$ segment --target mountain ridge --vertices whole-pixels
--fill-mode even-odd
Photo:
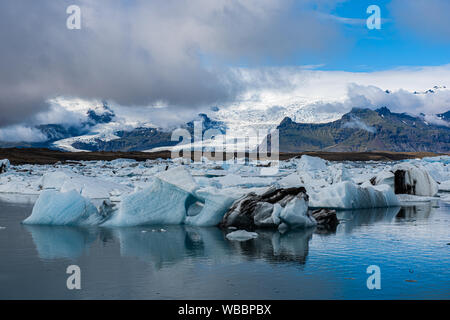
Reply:
[[[280,140],[280,152],[323,151],[348,152],[377,151],[382,150],[400,152],[450,152],[450,126],[440,124],[428,123],[423,117],[402,113],[391,112],[386,106],[375,110],[367,108],[353,108],[350,112],[345,114],[338,120],[332,122],[321,124],[297,123],[287,117],[283,119],[278,127]]]

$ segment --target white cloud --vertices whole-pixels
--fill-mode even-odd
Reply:
[[[33,127],[24,126],[20,125],[11,126],[0,128],[0,141],[13,142],[20,142],[24,141],[29,142],[42,142],[47,140],[46,136],[42,132],[37,129]]]

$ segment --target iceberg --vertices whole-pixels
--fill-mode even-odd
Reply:
[[[193,193],[198,187],[195,181],[189,171],[180,165],[179,167],[172,168],[166,171],[159,172],[154,176],[167,183],[175,186],[187,192]]]
[[[225,195],[214,188],[199,189],[189,172],[182,167],[178,167],[158,174],[149,187],[126,196],[122,200],[112,218],[104,223],[105,226],[128,226],[147,225],[184,224],[196,226],[215,226],[219,224],[223,216],[236,199],[231,195]]]
[[[188,225],[209,227],[207,226],[217,226],[221,222],[224,215],[231,206],[236,199],[236,198],[232,196],[228,196],[223,194],[218,191],[205,191],[200,190],[195,194],[200,200],[201,205],[198,214],[194,215],[187,215],[185,223]]]
[[[306,155],[302,155],[300,159],[301,160],[296,161],[297,166],[297,170],[302,171],[328,170],[327,169],[327,162],[324,160],[318,157],[314,157]]]
[[[308,196],[304,187],[282,189],[271,188],[260,196],[252,192],[235,201],[223,218],[221,226],[226,228],[230,227],[245,228],[258,228],[265,227],[278,228],[282,225],[288,227],[307,227],[315,225],[315,220],[308,215]]]
[[[438,185],[434,179],[429,175],[425,168],[417,165],[406,163],[402,163],[394,166],[393,169],[395,177],[395,194],[408,194],[420,196],[435,196],[438,192]]]
[[[316,225],[315,219],[308,214],[308,202],[301,198],[295,197],[294,199],[287,203],[285,207],[279,212],[278,217],[281,221],[289,226],[297,228],[305,228],[312,227]]]
[[[392,189],[388,185],[372,186],[359,186],[349,181],[345,181],[325,188],[318,192],[310,194],[309,203],[310,207],[315,208],[351,209],[359,209],[384,207],[399,206],[400,204]]]
[[[183,224],[186,217],[186,211],[190,204],[195,203],[195,199],[192,194],[174,185],[157,178],[151,184],[148,188],[128,195],[123,198],[116,213],[113,214],[112,218],[104,223],[105,226],[130,226],[147,225],[170,224]]]
[[[0,160],[0,174],[4,173],[5,172],[9,169],[10,165],[10,161],[7,159],[2,159],[4,160]]]
[[[97,208],[86,198],[80,195],[77,191],[73,190],[68,192],[60,192],[53,190],[46,190],[41,193],[34,206],[31,215],[23,221],[24,224],[74,226],[82,226],[97,225],[101,223],[104,219],[98,212]]]
[[[370,181],[372,184],[373,185],[380,185],[384,184],[388,185],[394,190],[395,190],[394,181],[395,174],[391,171],[383,170],[370,180]]]
[[[39,188],[44,190],[51,189],[63,192],[66,192],[71,190],[75,190],[83,196],[92,199],[105,199],[110,197],[110,194],[115,192],[126,193],[132,191],[129,187],[109,181],[104,181],[100,179],[96,178],[79,175],[69,170],[61,170],[53,172],[45,173],[42,177],[39,183]]]

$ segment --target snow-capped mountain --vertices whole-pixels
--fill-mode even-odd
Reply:
[[[398,91],[380,90],[376,91],[376,100],[371,95],[370,89],[363,100],[357,95],[353,97],[343,97],[340,101],[334,97],[314,98],[310,92],[303,95],[292,95],[284,93],[265,92],[257,94],[249,94],[238,101],[226,106],[215,106],[191,120],[187,119],[183,124],[169,128],[162,128],[151,123],[149,115],[144,113],[134,116],[130,116],[131,109],[121,110],[120,116],[107,102],[93,103],[75,100],[63,100],[58,102],[64,109],[81,116],[82,121],[69,124],[59,124],[55,123],[41,124],[35,127],[46,137],[46,141],[31,143],[8,143],[0,142],[0,147],[44,147],[73,152],[78,151],[152,151],[171,148],[179,142],[171,140],[173,129],[181,127],[193,134],[195,121],[202,123],[202,130],[215,129],[222,135],[226,134],[225,143],[237,144],[237,148],[246,147],[245,137],[257,137],[250,142],[249,148],[256,148],[269,133],[287,119],[295,123],[306,124],[323,124],[337,121],[353,108],[358,107],[364,108],[366,103],[373,109],[380,108],[389,96],[395,96],[393,100],[398,99]],[[425,125],[449,126],[450,120],[449,112],[435,114],[410,115]],[[442,92],[448,91],[445,86],[435,86],[431,89],[422,91],[408,92],[409,95],[419,97],[434,96]],[[357,125],[357,120],[347,123],[348,128]],[[204,144],[213,146],[215,142],[211,140]]]
[[[446,153],[450,152],[450,128],[449,124],[427,122],[423,116],[414,116],[404,113],[392,113],[386,106],[375,110],[364,108],[355,108],[338,120],[324,124],[314,124],[298,123],[287,117],[278,125],[280,152],[322,151],[357,152],[375,151],[418,152],[441,152]]]

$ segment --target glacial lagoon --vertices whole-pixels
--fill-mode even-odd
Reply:
[[[122,228],[88,227],[31,226],[20,224],[31,213],[34,199],[27,199],[24,195],[0,200],[0,299],[450,299],[450,204],[437,201],[415,203],[402,207],[337,212],[340,223],[335,233],[322,234],[314,228],[303,230],[292,230],[284,234],[271,230],[257,230],[258,238],[243,242],[226,240],[226,232],[216,227],[168,226],[145,226]],[[79,265],[81,272],[81,290],[69,290],[65,284],[70,275],[65,272],[69,265]],[[366,282],[370,275],[366,272],[369,265],[378,265],[381,271],[381,289],[369,290]]]

